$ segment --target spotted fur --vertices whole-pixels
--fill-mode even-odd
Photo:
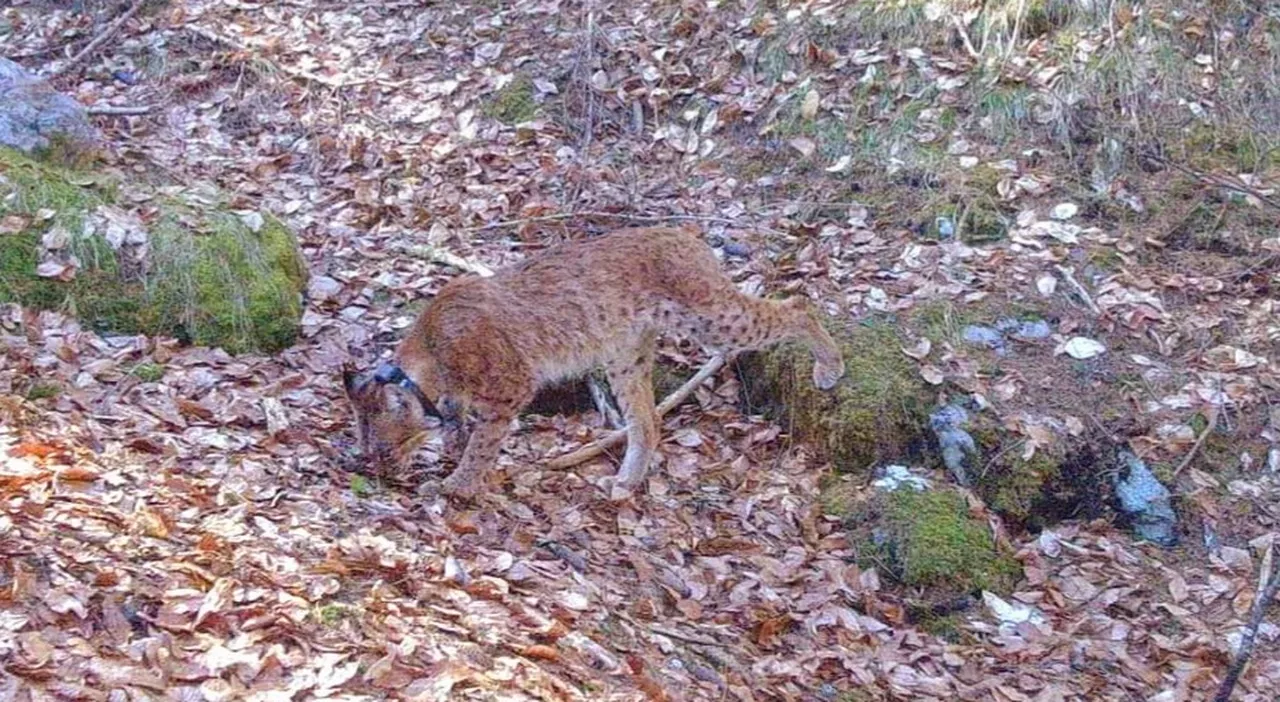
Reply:
[[[442,484],[445,494],[470,498],[482,487],[486,469],[494,463],[513,420],[541,386],[603,366],[627,425],[627,448],[613,485],[625,493],[641,484],[660,440],[651,381],[657,336],[668,333],[690,336],[716,352],[756,349],[791,339],[806,343],[814,357],[813,379],[818,388],[831,389],[845,371],[838,348],[803,298],[775,301],[744,295],[721,271],[715,256],[694,229],[632,228],[555,248],[486,277],[459,277],[443,287],[415,323],[395,353],[398,364],[432,402],[466,419],[447,439],[446,447],[464,447],[458,467]],[[362,448],[370,459],[388,469],[405,463],[426,438],[427,417],[416,398],[401,387],[376,383],[347,369],[343,380],[357,417]]]

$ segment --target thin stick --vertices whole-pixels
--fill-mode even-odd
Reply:
[[[615,405],[610,394],[596,376],[592,375],[588,377],[587,381],[589,392],[598,412],[604,417],[612,429],[620,429],[624,427],[624,423],[620,411]]]
[[[1229,666],[1225,677],[1213,698],[1214,702],[1229,702],[1235,686],[1253,652],[1257,632],[1268,607],[1275,598],[1280,587],[1280,558],[1275,557],[1275,541],[1273,540],[1268,553],[1272,559],[1269,578],[1265,583],[1259,582],[1260,593],[1253,602],[1250,620],[1236,656]],[[1260,564],[1260,578],[1267,573]]]
[[[1205,173],[1177,162],[1167,159],[1152,152],[1145,152],[1145,156],[1158,163],[1175,169],[1200,181],[1205,184],[1216,186],[1254,197],[1263,203],[1273,208],[1280,209],[1280,203],[1259,190],[1242,183],[1214,174]]]
[[[1210,433],[1216,428],[1221,407],[1215,404],[1210,414],[1207,425],[1183,460],[1175,470],[1172,476],[1177,477],[1183,470],[1189,466],[1199,450],[1202,447]]]
[[[136,0],[133,4],[119,17],[109,25],[66,63],[49,74],[49,78],[60,76],[79,64],[91,55],[104,43],[120,30],[122,26],[138,12],[144,4],[143,0]]]
[[[425,245],[406,245],[398,248],[407,254],[457,268],[466,272],[478,274],[483,277],[489,277],[494,275],[494,271],[484,264],[479,262],[466,259],[441,248]]]
[[[86,113],[90,115],[126,116],[141,115],[148,114],[153,110],[153,106],[113,106],[109,105],[97,106],[86,106]]]
[[[551,460],[547,465],[554,469],[562,469],[575,466],[601,455],[624,440],[627,434],[626,430],[617,430],[570,453]],[[656,411],[659,419],[685,401],[694,390],[723,367],[727,361],[723,355],[716,355],[709,360],[690,380],[668,396],[657,406]]]
[[[333,88],[341,88],[357,86],[369,83],[376,82],[377,78],[367,78],[344,81],[321,75],[308,70],[296,68],[271,61],[257,53],[250,46],[239,40],[196,25],[188,24],[182,27],[195,34],[211,41],[229,46],[237,50],[251,55],[285,74],[296,78],[314,82]]]
[[[653,215],[592,211],[576,211],[571,212],[494,222],[462,230],[469,232],[478,232],[506,227],[520,226],[533,223],[561,221],[582,217],[596,217],[611,218],[635,222],[648,223],[670,221],[693,221],[731,225],[741,224],[732,219],[712,216],[675,214],[667,215]],[[757,230],[784,235],[786,233],[763,227],[753,227]]]
[[[965,49],[972,58],[980,58],[980,53],[974,47],[967,31],[958,15],[953,15],[952,18],[953,25],[958,32],[963,42]]]
[[[1055,268],[1061,276],[1081,299],[1095,316],[1101,316],[1102,312],[1084,287],[1074,276],[1072,269],[1065,266],[1057,265]]]
[[[580,156],[585,160],[590,150],[593,138],[595,111],[595,96],[591,79],[594,61],[595,21],[596,10],[593,2],[588,0],[587,4],[586,49],[586,72],[585,88],[587,96],[587,111],[582,144],[580,148]]]

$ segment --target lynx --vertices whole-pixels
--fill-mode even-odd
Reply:
[[[362,454],[380,470],[401,468],[428,436],[428,424],[433,418],[446,426],[445,453],[464,447],[456,469],[443,481],[442,493],[458,498],[472,498],[484,483],[485,471],[494,463],[513,420],[541,386],[602,366],[626,424],[627,446],[609,493],[615,500],[630,495],[645,477],[660,439],[651,380],[657,336],[662,333],[687,334],[717,352],[755,349],[792,339],[806,344],[814,359],[812,378],[818,388],[829,391],[845,373],[842,355],[805,299],[775,301],[746,296],[721,272],[716,257],[694,228],[627,228],[584,241],[566,244],[496,272],[492,277],[465,276],[446,283],[414,324],[390,360],[370,374],[358,375],[349,364],[343,368],[343,384],[354,408]]]

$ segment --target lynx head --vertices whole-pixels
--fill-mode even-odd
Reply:
[[[376,472],[394,471],[404,467],[428,436],[429,422],[435,418],[429,411],[434,409],[412,382],[399,382],[395,374],[400,369],[385,365],[372,373],[359,374],[348,364],[343,365],[343,385],[354,411],[361,454]],[[404,377],[401,371],[398,378]]]

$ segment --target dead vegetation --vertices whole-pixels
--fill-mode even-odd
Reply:
[[[1273,561],[1280,421],[1276,413],[1277,147],[1280,137],[1280,15],[1252,0],[1161,1],[558,3],[524,1],[452,5],[292,2],[265,7],[184,1],[127,23],[114,43],[67,74],[59,86],[98,106],[163,105],[146,116],[104,118],[123,164],[135,159],[210,178],[245,200],[286,214],[313,272],[300,342],[275,358],[227,356],[158,339],[104,340],[57,316],[5,309],[0,337],[4,467],[0,524],[0,689],[81,695],[100,687],[232,697],[257,693],[600,699],[1202,699],[1218,686],[1260,587],[1255,566]],[[453,268],[399,252],[419,245],[494,267],[565,238],[594,235],[620,222],[616,214],[698,220],[746,291],[811,295],[849,334],[848,426],[830,433],[832,400],[789,393],[788,413],[770,413],[750,383],[764,379],[786,394],[789,368],[716,376],[664,422],[663,462],[643,499],[617,509],[600,501],[596,484],[616,468],[606,457],[554,471],[542,461],[590,442],[608,428],[593,412],[529,416],[500,460],[504,489],[473,510],[436,500],[431,450],[414,480],[387,484],[336,470],[348,440],[335,371],[349,354],[371,363]],[[904,463],[940,484],[949,481],[923,422],[938,402],[968,402],[981,455],[971,488],[890,505],[869,486],[885,463]],[[1102,495],[1121,445],[1133,449],[1174,492],[1184,540],[1170,551],[1134,542]],[[96,30],[74,14],[21,3],[0,12],[0,46],[21,56]],[[1235,699],[1269,699],[1280,680],[1275,629],[1262,624]],[[965,341],[966,326],[1043,319],[1050,336],[995,349]],[[896,538],[890,543],[843,519],[851,505],[871,505]],[[703,351],[673,339],[662,351],[672,368],[698,368]],[[1080,337],[1105,349],[1073,358]]]

